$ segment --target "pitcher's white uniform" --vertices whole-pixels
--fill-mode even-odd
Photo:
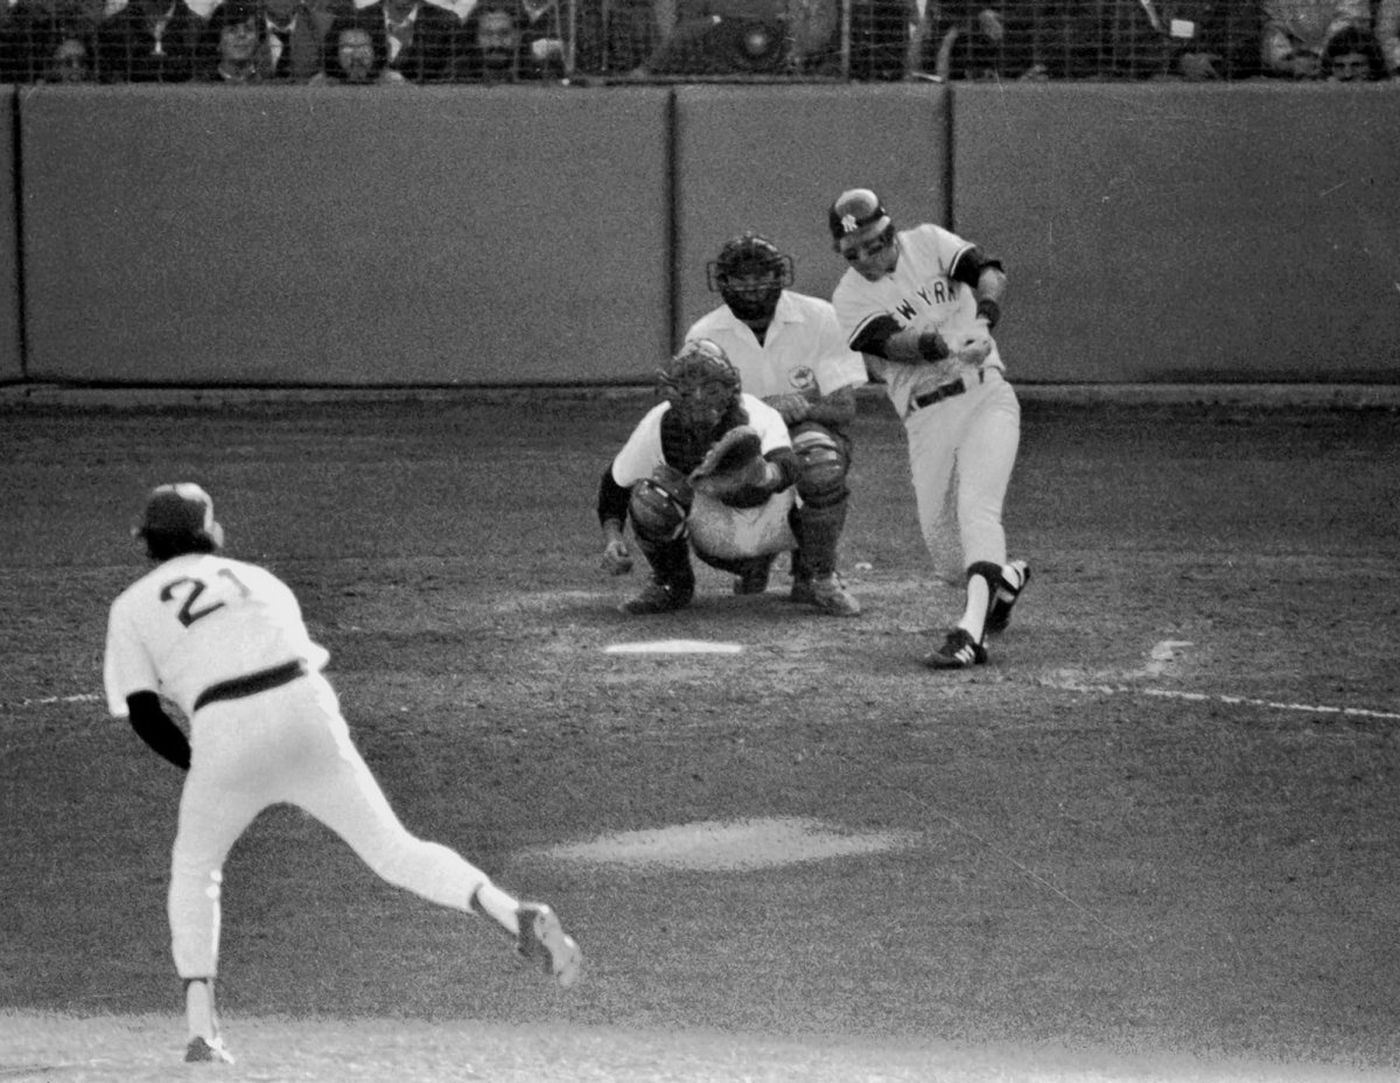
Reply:
[[[106,697],[112,716],[127,718],[129,694],[151,690],[178,704],[190,721],[191,764],[181,797],[168,900],[174,962],[182,979],[214,978],[218,959],[221,870],[230,848],[261,810],[277,802],[297,804],[336,832],[382,878],[440,904],[464,911],[487,876],[447,847],[416,838],[403,827],[352,742],[332,687],[320,674],[329,654],[310,639],[295,596],[285,584],[261,567],[214,554],[190,553],[164,561],[118,596],[110,610],[104,670]],[[304,671],[266,690],[201,703],[201,697],[221,684],[283,667],[298,662]]]
[[[937,329],[956,353],[939,362],[905,363],[867,356],[871,371],[884,380],[887,394],[906,427],[910,468],[922,533],[939,577],[961,586],[969,566],[980,561],[1006,564],[1007,550],[1002,521],[1003,503],[1018,451],[1020,424],[1019,404],[1010,384],[1003,377],[1004,365],[995,344],[980,366],[959,363],[955,346],[962,335],[975,330],[977,304],[972,287],[949,276],[959,256],[975,246],[933,223],[898,232],[900,256],[893,272],[873,283],[848,268],[832,294],[836,315],[849,342],[855,342],[873,319],[892,317],[901,328]],[[920,407],[915,400],[937,398]]]

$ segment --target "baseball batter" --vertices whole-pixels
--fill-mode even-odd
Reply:
[[[709,565],[740,576],[756,559],[792,549],[797,544],[791,526],[797,465],[788,431],[778,412],[754,396],[741,392],[739,375],[722,348],[710,340],[688,341],[659,373],[659,390],[664,400],[647,412],[601,476],[596,509],[604,538],[603,569],[617,576],[633,569],[624,527],[630,519],[636,544],[651,568],[650,581],[639,595],[620,604],[621,612],[636,615],[661,613],[681,609],[692,601],[696,584],[690,551]],[[755,434],[753,457],[730,475],[699,479],[727,434],[742,429]]]
[[[268,570],[221,555],[224,534],[207,493],[194,483],[160,485],[149,495],[137,531],[156,567],[117,596],[110,610],[104,666],[105,695],[112,715],[126,719],[150,748],[186,771],[171,862],[168,908],[174,964],[185,985],[188,1038],[185,1061],[232,1061],[220,1034],[214,992],[219,950],[222,867],[233,844],[264,808],[282,802],[298,805],[340,835],[380,877],[440,905],[489,917],[514,939],[518,952],[567,988],[580,976],[581,952],[547,905],[517,901],[454,851],[414,836],[404,829],[353,743],[333,689],[321,673],[329,653],[311,640],[294,593]],[[189,721],[189,736],[164,710],[162,699],[175,703]]]
[[[911,473],[923,536],[941,579],[966,585],[966,610],[943,644],[925,660],[933,668],[959,668],[987,662],[985,636],[1006,628],[1015,601],[1030,578],[1026,562],[1008,560],[1001,512],[1019,446],[1020,408],[991,332],[998,321],[1007,279],[1001,264],[962,238],[932,223],[899,232],[873,190],[844,191],[829,208],[829,226],[835,249],[849,265],[833,293],[834,310],[852,349],[865,353],[905,426]]]
[[[868,381],[863,358],[848,348],[829,301],[793,291],[793,260],[765,237],[748,231],[727,241],[707,268],[708,285],[725,303],[702,317],[687,332],[686,339],[708,338],[722,347],[740,375],[742,390],[764,400],[781,414],[791,436],[798,467],[796,486],[798,502],[791,521],[799,546],[792,554],[793,582],[790,597],[836,616],[858,615],[860,606],[837,572],[838,543],[846,521],[849,492],[846,485],[852,447],[848,430],[856,415],[855,388]],[[774,556],[757,557],[735,582],[736,593],[760,593],[766,589]]]

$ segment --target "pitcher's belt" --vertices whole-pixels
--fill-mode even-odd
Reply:
[[[910,401],[910,412],[930,406],[949,398],[962,394],[966,391],[973,377],[969,375],[939,386],[930,391],[912,397]],[[976,383],[982,383],[985,379],[985,372],[979,369],[976,374]]]
[[[194,712],[214,702],[245,697],[281,686],[299,678],[309,672],[306,661],[298,659],[294,661],[213,684],[200,693],[193,705]]]

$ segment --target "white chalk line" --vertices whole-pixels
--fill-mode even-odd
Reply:
[[[27,698],[9,703],[0,703],[0,707],[11,708],[20,708],[75,703],[101,702],[103,696],[90,693],[38,698]]]
[[[1366,718],[1389,721],[1400,721],[1400,713],[1366,708],[1294,703],[1223,693],[1204,693],[1146,687],[1124,684],[1091,683],[1045,678],[1041,678],[1034,682],[1042,686],[1067,691],[1090,694],[1126,694],[1193,702],[1211,702],[1233,706],[1244,706],[1297,713],[1304,713]]]

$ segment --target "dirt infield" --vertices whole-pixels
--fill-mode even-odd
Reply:
[[[210,488],[234,555],[268,564],[297,589],[364,753],[412,830],[457,847],[512,889],[554,902],[588,953],[586,980],[568,995],[541,988],[486,930],[379,883],[324,829],[292,809],[271,810],[236,848],[226,872],[222,996],[237,1064],[227,1079],[559,1080],[1374,1079],[1399,1073],[1400,675],[1400,412],[1390,405],[1026,401],[1023,448],[1007,515],[1013,552],[1032,561],[1036,578],[987,668],[936,675],[917,664],[961,606],[931,581],[914,520],[898,423],[875,401],[860,415],[845,573],[867,612],[838,621],[788,603],[782,574],[764,597],[734,597],[723,575],[704,568],[695,605],[663,619],[625,619],[613,607],[640,580],[603,577],[592,505],[599,474],[646,401],[621,394],[73,405],[26,400],[1,408],[0,625],[0,823],[6,825],[0,951],[0,1078],[170,1079],[182,1040],[163,896],[180,777],[100,709],[100,660],[107,603],[144,565],[125,535],[145,488],[179,476]],[[735,644],[734,652],[617,652],[619,644]]]

